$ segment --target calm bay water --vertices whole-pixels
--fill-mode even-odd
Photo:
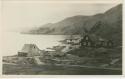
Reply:
[[[65,38],[69,36],[67,35],[37,35],[23,34],[18,33],[14,32],[7,32],[3,34],[2,41],[2,56],[6,56],[18,54],[16,53],[20,50],[21,50],[24,44],[35,44],[41,49],[46,49],[46,48],[58,45],[62,44],[58,41],[65,39]]]

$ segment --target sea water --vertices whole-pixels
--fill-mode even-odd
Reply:
[[[63,40],[69,36],[70,35],[39,35],[27,34],[23,34],[15,32],[6,32],[2,34],[2,38],[1,43],[2,50],[1,53],[2,51],[2,56],[5,56],[16,55],[19,50],[21,50],[24,44],[35,44],[37,45],[39,49],[44,50],[49,47],[56,46],[61,44],[62,43],[58,41]]]

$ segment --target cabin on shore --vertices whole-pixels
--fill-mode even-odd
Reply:
[[[79,43],[81,39],[82,38],[77,35],[71,35],[70,37],[66,39],[66,42],[68,45],[75,46],[79,45]]]
[[[80,42],[81,47],[98,47],[99,49],[99,47],[112,48],[114,45],[113,41],[109,40],[106,40],[93,35],[86,35],[88,34],[84,35]]]
[[[114,43],[110,40],[100,40],[96,43],[95,47],[99,47],[110,48],[114,47]]]
[[[85,35],[81,40],[81,46],[84,47],[88,47],[93,46],[93,42],[89,35]]]
[[[40,55],[40,51],[41,52],[39,48],[34,44],[24,44],[23,48],[21,49],[23,50],[18,51],[18,56],[23,57],[29,57],[36,56]]]

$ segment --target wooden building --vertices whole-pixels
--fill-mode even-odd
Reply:
[[[80,43],[82,48],[83,47],[89,47],[93,46],[93,42],[89,35],[86,35],[81,39]]]
[[[107,43],[107,47],[110,48],[114,47],[114,44],[112,40],[108,40]]]
[[[39,48],[34,44],[24,44],[23,48],[21,48],[23,49],[18,52],[18,56],[25,57],[35,56],[40,55],[40,51],[41,52]]]
[[[99,48],[99,47],[112,48],[114,45],[113,41],[109,40],[107,40],[97,37],[98,36],[89,35],[85,34],[87,35],[84,35],[80,42],[82,48],[83,47],[94,47]]]

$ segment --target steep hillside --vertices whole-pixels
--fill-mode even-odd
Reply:
[[[93,27],[93,28],[88,32],[93,33],[103,38],[112,40],[116,43],[120,44],[121,46],[122,42],[122,5],[120,5],[116,6],[116,7],[109,10],[110,11],[105,12],[103,16],[100,20],[101,21],[96,22],[96,23]]]
[[[31,30],[27,33],[34,34],[65,34],[63,35],[72,34],[82,34],[86,32],[88,33],[92,33],[101,37],[107,39],[115,40],[115,42],[119,42],[120,45],[122,41],[122,4],[120,4],[115,7],[114,7],[102,14],[98,14],[91,16],[85,16],[81,15],[70,17],[67,18],[59,22],[55,23],[49,23],[42,26],[36,29]]]
[[[121,4],[107,11],[103,14],[98,14],[91,16],[85,16],[81,15],[70,17],[67,18],[59,22],[55,23],[49,23],[44,25],[39,28],[30,30],[29,33],[34,34],[79,34],[84,33],[84,29],[90,30],[98,21],[100,21],[114,28],[115,27],[119,25],[120,25],[122,17],[122,6]]]

